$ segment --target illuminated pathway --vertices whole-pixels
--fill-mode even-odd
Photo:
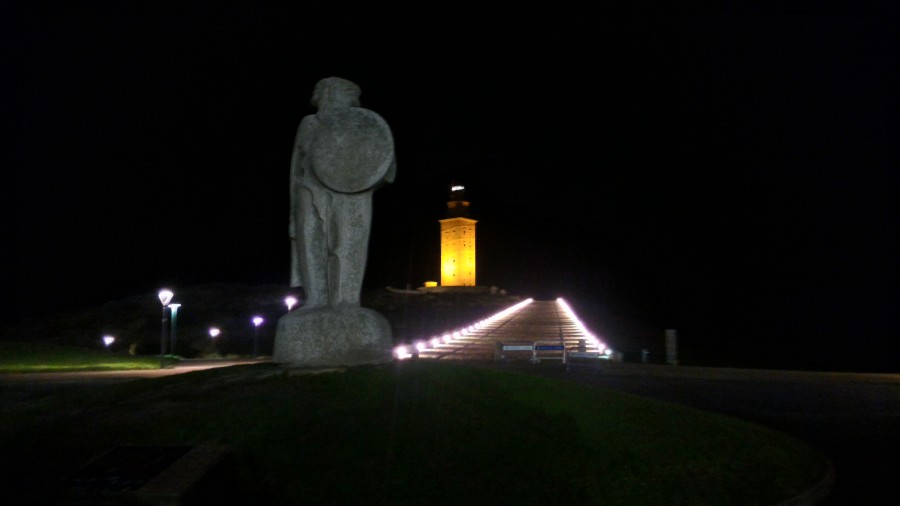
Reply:
[[[563,352],[576,355],[580,353],[594,354],[611,353],[605,345],[586,329],[562,298],[552,301],[535,301],[528,299],[486,319],[459,330],[417,341],[408,346],[398,346],[395,350],[395,356],[401,359],[410,358],[416,354],[421,359],[491,360],[502,359],[554,360],[562,358]]]

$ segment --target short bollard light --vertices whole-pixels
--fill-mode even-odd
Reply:
[[[220,336],[221,332],[220,328],[214,327],[210,327],[208,331],[210,337],[213,341],[214,344],[215,342],[217,337]],[[217,352],[215,343],[214,345],[213,343],[213,352]]]
[[[263,317],[256,316],[251,319],[254,325],[253,355],[254,357],[258,357],[258,339],[259,327],[264,321]]]
[[[110,347],[115,341],[115,337],[110,335],[104,335],[102,339],[105,346],[108,351]]]

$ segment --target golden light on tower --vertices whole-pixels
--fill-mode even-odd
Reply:
[[[470,203],[465,199],[463,186],[453,185],[451,189],[450,200],[447,204],[448,208],[447,218],[439,220],[441,228],[441,286],[476,286],[475,226],[478,221],[469,218],[469,209]]]

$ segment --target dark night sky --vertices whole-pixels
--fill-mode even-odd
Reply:
[[[465,16],[384,24],[360,13],[344,18],[248,2],[107,4],[13,2],[7,5],[3,31],[12,66],[3,83],[12,106],[12,162],[17,176],[12,274],[16,304],[3,306],[7,319],[81,307],[155,290],[209,282],[288,283],[288,170],[293,138],[317,79],[337,74],[362,86],[362,105],[383,115],[395,134],[398,180],[376,193],[367,286],[417,286],[438,276],[438,233],[451,181],[465,184],[478,227],[478,281],[524,295],[563,295],[614,348],[659,350],[664,328],[677,328],[685,353],[760,366],[899,371],[900,359],[892,318],[898,304],[897,177],[898,104],[897,9],[703,12],[689,9],[614,11],[561,15],[538,11],[476,22]]]

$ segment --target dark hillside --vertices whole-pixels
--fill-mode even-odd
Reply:
[[[259,350],[263,355],[271,352],[277,319],[288,311],[283,300],[289,288],[279,285],[250,285],[219,283],[176,288],[174,301],[182,304],[176,314],[176,354],[188,358],[215,355],[238,355],[251,353],[254,334],[253,317],[258,315],[266,319],[258,329]],[[151,293],[110,301],[98,307],[28,318],[3,329],[0,339],[14,341],[36,341],[90,347],[102,347],[102,337],[109,334],[116,337],[114,349],[140,354],[158,354],[160,349],[162,308],[156,294]],[[361,296],[362,306],[377,310],[391,322],[395,343],[407,342],[420,338],[428,338],[488,316],[521,301],[521,297],[500,294],[446,293],[404,294],[381,289],[366,289]],[[222,334],[214,340],[209,334],[210,327],[220,328]]]

